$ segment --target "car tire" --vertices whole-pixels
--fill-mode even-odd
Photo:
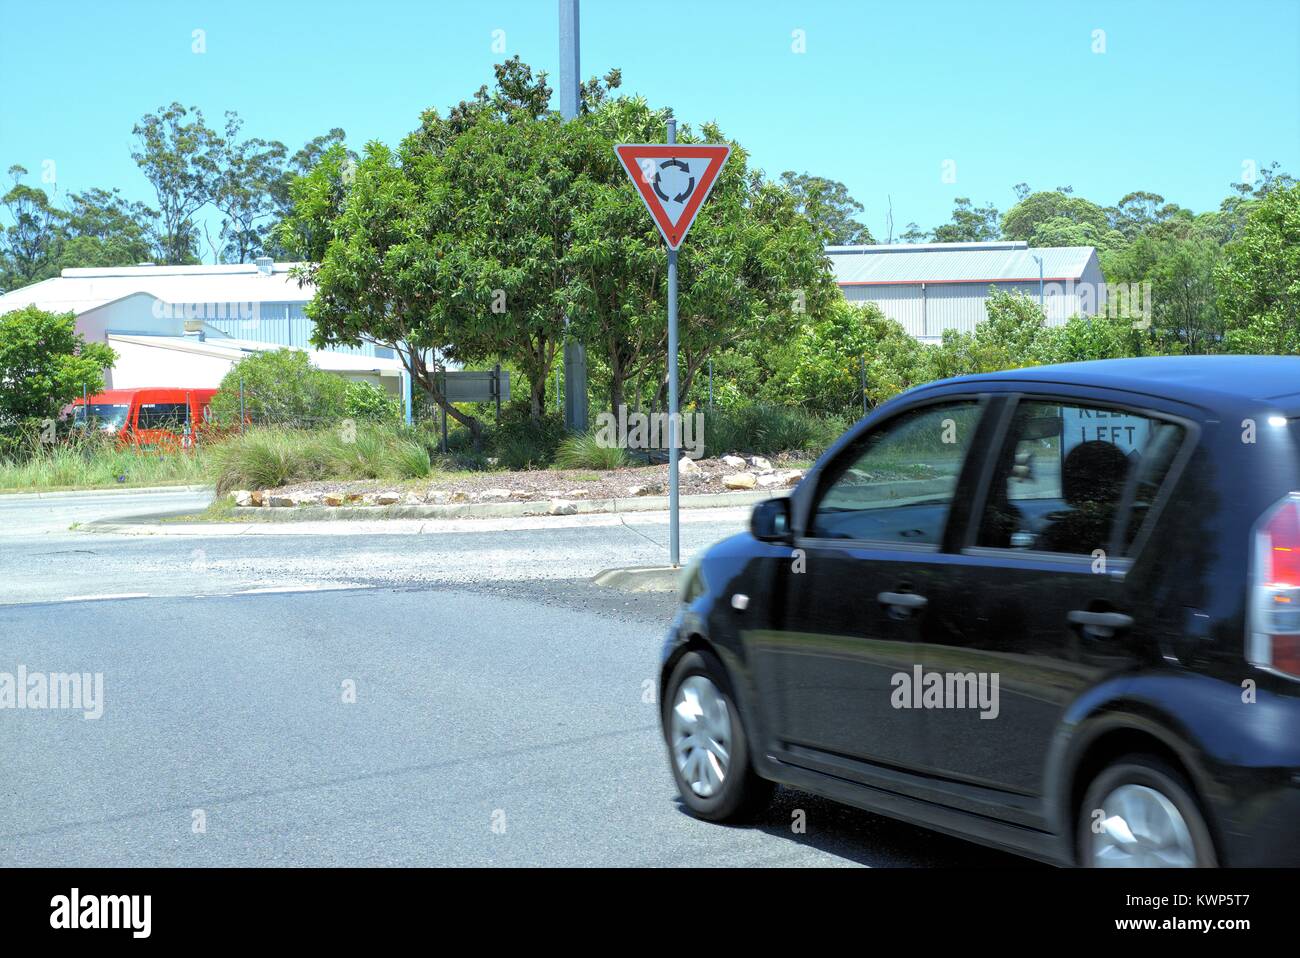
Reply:
[[[1218,860],[1208,823],[1186,777],[1167,762],[1153,755],[1128,755],[1101,771],[1089,786],[1078,814],[1077,833],[1078,863],[1085,867],[1217,867]]]
[[[677,662],[667,683],[661,711],[661,724],[669,754],[670,767],[685,807],[696,817],[715,822],[748,820],[770,804],[774,784],[756,775],[750,756],[749,739],[724,668],[715,656],[706,651],[690,651]],[[722,734],[724,717],[726,734]]]

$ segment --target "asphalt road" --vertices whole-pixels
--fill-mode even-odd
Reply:
[[[673,596],[611,594],[584,581],[601,567],[662,560],[663,516],[633,524],[574,523],[516,531],[495,528],[401,536],[299,536],[125,537],[68,530],[72,522],[158,509],[158,498],[108,496],[98,503],[78,498],[47,513],[0,496],[0,553],[5,589],[0,610],[0,670],[102,673],[103,715],[89,721],[77,710],[28,709],[0,711],[0,865],[827,865],[1020,866],[1018,859],[785,789],[757,826],[734,829],[695,821],[680,810],[656,724],[657,705],[647,698]],[[685,553],[738,529],[744,518],[730,510],[683,524]],[[171,493],[162,502],[192,509],[186,493]],[[797,809],[807,818],[804,834],[791,829]],[[144,598],[77,598],[143,592]]]

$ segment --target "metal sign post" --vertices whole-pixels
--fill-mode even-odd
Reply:
[[[669,498],[670,524],[670,564],[675,567],[679,565],[679,469],[680,419],[677,364],[678,340],[677,268],[678,250],[670,246],[667,253],[667,359],[669,414]],[[667,122],[667,140],[669,144],[676,144],[676,120],[670,117]]]
[[[615,147],[616,155],[626,170],[667,244],[668,269],[667,276],[669,464],[670,562],[674,567],[679,565],[679,455],[682,436],[678,389],[678,250],[700,208],[717,180],[730,152],[730,147],[718,145],[676,145],[676,120],[667,120],[667,144],[620,144]]]

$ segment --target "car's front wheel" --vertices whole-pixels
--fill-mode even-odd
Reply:
[[[712,654],[693,650],[682,657],[669,677],[663,702],[662,723],[674,777],[686,807],[696,816],[713,821],[740,820],[751,816],[769,803],[773,785],[755,774],[750,758],[749,741],[722,666]]]
[[[1102,770],[1089,787],[1079,813],[1078,840],[1080,864],[1088,867],[1216,867],[1217,859],[1210,830],[1188,783],[1178,771],[1153,756],[1133,754]]]

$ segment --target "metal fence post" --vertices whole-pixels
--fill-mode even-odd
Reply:
[[[239,431],[242,435],[244,429],[245,413],[245,405],[244,382],[241,376],[239,383]]]

